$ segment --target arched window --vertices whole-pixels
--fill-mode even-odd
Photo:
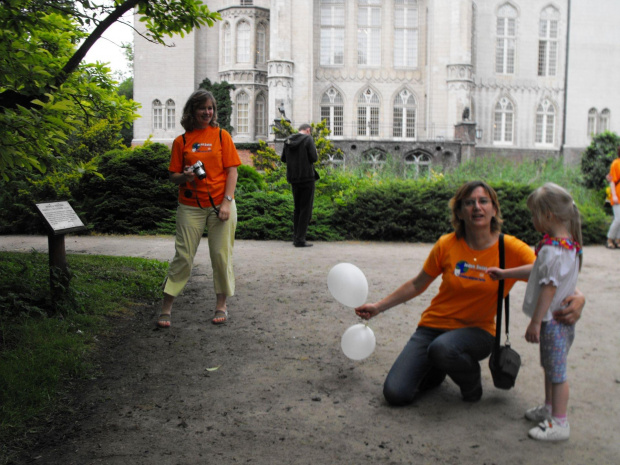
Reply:
[[[231,64],[232,60],[232,36],[230,23],[226,22],[223,26],[223,60],[224,64]]]
[[[333,136],[343,136],[343,123],[344,103],[341,95],[335,88],[331,88],[323,94],[320,105],[321,120],[327,120],[327,127]]]
[[[241,21],[237,26],[237,62],[245,63],[250,61],[250,24],[245,21]]]
[[[266,27],[264,23],[259,23],[257,28],[256,57],[256,64],[262,64],[266,63],[267,47],[266,49],[267,39],[267,32]]]
[[[154,130],[159,129],[163,129],[163,105],[160,100],[156,99],[152,103],[152,121]]]
[[[395,0],[394,11],[394,66],[401,68],[412,68],[417,67],[418,59],[418,4],[417,0]]]
[[[256,134],[265,135],[267,134],[267,109],[266,102],[265,98],[263,94],[259,94],[256,99],[255,110]]]
[[[379,115],[380,101],[378,97],[372,89],[368,88],[359,96],[357,109],[358,119],[357,124],[358,128],[357,133],[358,136],[379,136]]]
[[[610,110],[608,109],[603,109],[601,112],[599,119],[598,132],[601,133],[609,130],[610,128]]]
[[[236,101],[237,111],[237,123],[236,127],[239,134],[244,134],[249,133],[249,97],[247,93],[243,92],[238,94]]]
[[[416,138],[416,104],[415,99],[412,93],[406,89],[404,89],[394,98],[393,119],[393,137]]]
[[[536,120],[536,137],[535,142],[539,144],[554,144],[555,118],[555,106],[545,98],[539,105],[537,109]]]
[[[375,148],[368,150],[362,154],[362,162],[367,165],[370,165],[371,168],[376,170],[385,164],[386,160],[386,155],[384,151]]]
[[[496,72],[502,74],[514,74],[515,69],[516,47],[516,21],[518,14],[516,9],[511,4],[506,4],[499,8],[496,20]]]
[[[590,138],[597,133],[597,125],[598,113],[596,109],[595,108],[591,108],[588,113],[587,134],[589,138]]]
[[[174,129],[175,127],[175,104],[174,100],[170,99],[169,98],[166,102],[166,129]]]
[[[421,151],[416,151],[405,156],[405,178],[412,178],[429,177],[431,172],[430,168],[432,159],[430,155]]]
[[[555,76],[557,72],[558,48],[558,41],[559,37],[558,28],[560,14],[558,10],[552,6],[548,6],[542,11],[539,23],[539,48],[538,71],[538,76]]]
[[[514,108],[512,103],[508,98],[504,97],[499,100],[495,107],[494,114],[494,129],[493,140],[497,143],[513,143],[514,123]]]

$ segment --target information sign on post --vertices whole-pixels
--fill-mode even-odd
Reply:
[[[36,204],[48,227],[54,235],[63,234],[82,230],[86,229],[84,225],[71,206],[68,201],[55,201]]]
[[[61,298],[68,288],[70,277],[66,259],[65,240],[65,234],[71,232],[85,230],[86,228],[71,206],[68,201],[55,201],[35,204],[45,221],[48,229],[49,267],[50,265],[50,284],[52,296],[55,303]]]

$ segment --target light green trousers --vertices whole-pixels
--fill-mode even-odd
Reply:
[[[234,239],[237,221],[237,213],[235,201],[231,203],[230,218],[223,222],[219,220],[213,208],[202,209],[181,204],[177,207],[175,250],[175,255],[169,266],[168,274],[164,286],[164,293],[176,297],[181,293],[190,278],[194,259],[206,224],[207,228],[209,253],[212,265],[215,294],[234,295],[235,287],[235,281],[233,269],[233,253]]]

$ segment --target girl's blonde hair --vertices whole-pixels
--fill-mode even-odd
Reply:
[[[531,193],[527,200],[527,205],[533,216],[544,231],[549,229],[554,220],[552,218],[562,223],[571,234],[572,240],[582,244],[581,215],[569,192],[560,186],[556,184],[549,182],[538,188]],[[581,269],[583,255],[579,254],[579,265]]]

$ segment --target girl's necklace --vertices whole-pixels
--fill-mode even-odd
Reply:
[[[538,255],[538,253],[543,246],[548,245],[556,246],[564,248],[568,250],[576,250],[578,255],[582,254],[582,248],[579,243],[568,238],[552,237],[547,234],[545,234],[542,240],[538,244],[535,249],[535,254]]]

